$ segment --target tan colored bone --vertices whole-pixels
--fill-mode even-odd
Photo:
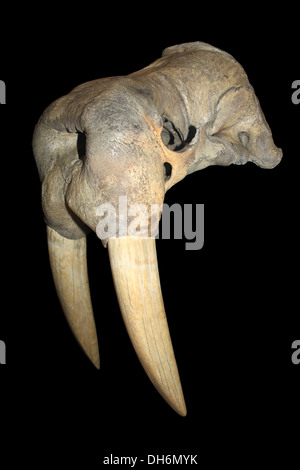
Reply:
[[[158,225],[160,209],[153,213],[150,208],[162,205],[166,191],[189,174],[212,165],[243,164],[250,161],[263,168],[272,168],[280,162],[283,153],[274,144],[271,132],[254,92],[242,67],[230,54],[202,42],[193,42],[170,47],[165,50],[161,58],[143,69],[126,76],[99,79],[82,84],[50,105],[42,115],[35,129],[33,141],[33,149],[42,185],[42,205],[48,229],[48,240],[51,264],[56,287],[64,312],[77,339],[95,365],[99,365],[97,339],[88,287],[85,253],[85,236],[90,229],[95,232],[99,221],[99,205],[110,204],[118,213],[120,197],[126,196],[129,204],[143,204]],[[115,286],[123,317],[133,344],[148,375],[161,394],[179,414],[185,415],[185,407],[179,377],[167,326],[160,289],[154,244],[154,240],[118,240],[118,232],[112,237],[102,237],[103,246],[108,246]],[[146,225],[151,225],[150,215]]]
[[[93,311],[90,295],[86,258],[86,238],[75,240],[70,240],[61,236],[55,231],[47,226],[47,234],[50,263],[57,293],[66,318],[73,333],[78,342],[95,367],[100,368],[100,362],[96,329],[94,320]]]
[[[187,414],[176,362],[168,327],[161,290],[156,254],[155,239],[150,238],[146,239],[117,238],[109,240],[108,249],[115,288],[124,322],[134,348],[148,376],[156,388],[174,410],[183,416]]]

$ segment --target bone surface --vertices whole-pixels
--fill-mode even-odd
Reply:
[[[44,112],[36,126],[33,141],[33,149],[42,185],[42,204],[48,231],[48,242],[52,269],[56,287],[64,312],[77,339],[94,364],[98,367],[99,361],[95,328],[87,281],[86,261],[82,254],[85,250],[85,237],[90,230],[95,232],[99,221],[99,207],[108,204],[118,210],[120,200],[126,195],[129,205],[142,204],[149,213],[147,225],[153,229],[153,219],[158,224],[166,191],[188,175],[212,165],[244,164],[249,161],[263,168],[274,168],[280,161],[283,153],[274,144],[272,134],[253,89],[242,66],[228,53],[202,42],[195,42],[173,46],[166,49],[158,60],[141,70],[126,76],[103,78],[82,84],[50,105]],[[154,385],[170,405],[181,415],[186,413],[180,382],[163,306],[154,251],[154,240],[127,240],[116,231],[113,235],[100,237],[104,247],[108,246],[115,287],[123,317],[130,337],[142,364]]]

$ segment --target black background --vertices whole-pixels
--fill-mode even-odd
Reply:
[[[259,5],[202,6],[197,4],[163,5],[149,3],[136,6],[68,5],[65,11],[51,3],[31,10],[28,6],[5,13],[2,23],[8,25],[1,32],[0,79],[6,82],[8,104],[0,107],[1,129],[1,163],[2,310],[0,317],[0,338],[7,344],[7,365],[0,368],[1,460],[8,465],[26,463],[38,466],[81,463],[86,468],[98,468],[106,456],[138,456],[147,460],[147,454],[198,454],[197,463],[209,468],[225,463],[238,468],[282,459],[285,469],[297,450],[297,422],[299,430],[299,367],[291,363],[291,343],[300,337],[298,294],[299,235],[298,213],[298,141],[300,106],[293,105],[291,83],[299,77],[297,21],[290,5],[261,9]],[[135,355],[124,328],[112,283],[107,253],[95,235],[88,236],[89,275],[100,348],[101,368],[98,372],[81,352],[68,328],[56,296],[49,266],[44,222],[40,204],[40,184],[31,149],[32,132],[40,115],[47,105],[82,82],[107,76],[128,74],[145,66],[159,57],[166,46],[198,40],[207,42],[232,54],[244,67],[259,99],[277,146],[283,149],[283,160],[274,170],[263,170],[250,163],[245,166],[211,167],[189,176],[167,193],[165,203],[205,203],[205,244],[200,251],[186,251],[182,240],[157,240],[157,248],[164,301],[188,410],[187,418],[178,417],[164,402],[146,376]]]

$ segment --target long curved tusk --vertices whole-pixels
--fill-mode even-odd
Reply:
[[[73,240],[63,237],[47,225],[47,237],[50,262],[56,290],[63,310],[66,318],[73,333],[78,342],[88,357],[92,362],[96,368],[100,369],[100,362],[97,336],[90,294],[87,268],[86,251],[86,238]]]
[[[109,256],[115,288],[123,318],[132,343],[141,363],[150,379],[158,391],[170,406],[180,415],[186,416],[186,408],[166,317],[161,290],[157,261],[155,239],[151,238],[144,239],[143,238],[123,238],[109,239],[108,244]]]

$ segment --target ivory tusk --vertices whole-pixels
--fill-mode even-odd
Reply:
[[[155,239],[149,238],[127,238],[109,239],[108,244],[109,256],[115,288],[123,318],[132,343],[141,363],[150,379],[158,391],[170,406],[180,415],[186,416],[186,408],[166,317],[161,290],[156,252]]]
[[[47,225],[47,237],[51,268],[57,293],[66,318],[73,333],[78,342],[88,357],[96,368],[100,369],[100,362],[97,336],[90,294],[87,268],[86,251],[86,237],[74,240],[65,238]]]

